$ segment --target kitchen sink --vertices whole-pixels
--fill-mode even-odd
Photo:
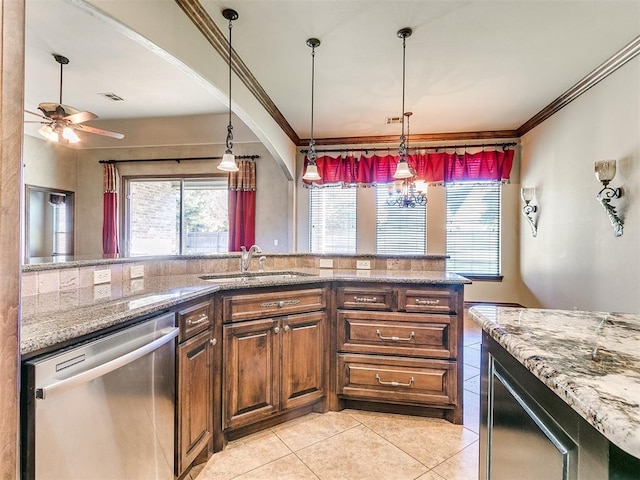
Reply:
[[[200,276],[200,278],[210,282],[223,284],[234,283],[254,283],[270,281],[276,281],[308,277],[314,275],[309,273],[295,272],[272,272],[242,273],[238,272],[233,274],[213,274]]]

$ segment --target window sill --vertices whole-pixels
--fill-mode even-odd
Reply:
[[[466,278],[473,281],[499,282],[502,282],[504,276],[500,275],[481,275],[473,274],[457,273],[457,274]]]

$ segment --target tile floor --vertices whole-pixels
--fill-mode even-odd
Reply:
[[[309,415],[229,443],[224,451],[214,454],[207,463],[193,468],[186,480],[313,480],[383,480],[473,480],[477,479],[478,450],[480,349],[481,329],[464,315],[464,425],[454,425],[444,420],[352,410]]]

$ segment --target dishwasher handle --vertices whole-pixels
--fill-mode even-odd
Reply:
[[[179,328],[174,327],[161,337],[141,347],[126,354],[76,375],[50,384],[36,389],[35,394],[35,399],[46,399],[46,395],[55,390],[76,386],[107,374],[132,362],[157,349],[172,340],[178,336]]]

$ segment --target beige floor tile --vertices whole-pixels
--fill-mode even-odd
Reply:
[[[448,459],[433,469],[433,471],[448,480],[478,480],[479,449],[478,442],[476,442],[466,448],[461,452]]]
[[[479,433],[480,405],[480,396],[467,390],[463,391],[463,423],[466,428],[476,433]]]
[[[467,364],[463,365],[463,379],[466,380],[475,376],[481,375],[480,374],[480,368],[474,367],[476,366],[466,365]]]
[[[295,454],[322,480],[377,480],[395,480],[414,479],[427,471],[426,467],[366,427],[362,425],[350,429],[321,442],[300,450]]]
[[[349,429],[361,425],[352,415],[340,412],[328,412],[324,414],[316,416],[305,421],[292,424],[288,423],[273,429],[274,433],[294,452]]]
[[[226,480],[231,479],[292,453],[272,431],[267,431],[230,443],[224,450],[213,455],[205,467],[196,478],[200,480]]]
[[[480,366],[480,351],[466,347],[465,346],[463,355],[464,359],[464,364],[472,366],[479,368]]]
[[[296,455],[291,454],[237,477],[233,480],[318,480],[318,477],[307,467],[300,460]]]
[[[417,478],[416,480],[446,480],[441,476],[436,473],[432,470]]]
[[[474,350],[481,351],[481,342],[476,343],[467,345],[464,346],[465,349],[470,349]]]
[[[478,375],[465,380],[464,381],[464,389],[474,393],[479,394],[480,392],[480,376]]]
[[[478,435],[460,425],[455,425],[443,419],[436,419],[397,415],[389,415],[369,420],[365,424],[366,426],[398,447],[408,454],[428,467],[432,468],[459,452],[478,439]]]

